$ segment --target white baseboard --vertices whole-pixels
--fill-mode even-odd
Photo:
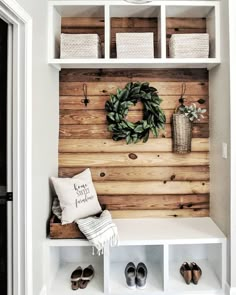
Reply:
[[[226,285],[225,292],[226,290],[225,294],[228,295],[236,295],[236,288],[231,288],[227,282]]]
[[[47,295],[47,291],[46,286],[43,286],[41,290],[40,295]]]

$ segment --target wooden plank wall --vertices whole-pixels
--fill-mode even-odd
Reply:
[[[187,84],[185,97],[188,104],[194,102],[199,105],[198,100],[202,98],[205,102],[201,107],[209,108],[208,85],[208,74],[206,70],[197,69],[173,70],[82,70],[68,69],[60,72],[60,130],[59,153],[59,176],[64,177],[70,177],[82,171],[87,167],[91,168],[93,178],[100,202],[108,208],[115,218],[167,217],[209,216],[209,112],[201,123],[195,123],[193,129],[193,142],[192,153],[185,155],[179,155],[172,153],[171,115],[178,104],[183,81]],[[163,100],[162,107],[165,111],[167,119],[166,129],[158,139],[152,138],[145,144],[141,143],[129,145],[122,141],[114,142],[111,138],[111,134],[107,129],[104,105],[110,94],[115,92],[118,87],[124,87],[126,83],[131,81],[148,81],[153,86],[157,88],[160,96]],[[142,114],[141,105],[137,105],[129,111],[129,120],[137,120]],[[81,101],[83,97],[83,83],[87,84],[90,102],[86,108]]]

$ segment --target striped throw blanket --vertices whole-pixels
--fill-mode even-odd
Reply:
[[[79,228],[81,231],[86,237],[91,244],[96,248],[99,255],[103,253],[104,245],[108,244],[113,247],[118,245],[119,240],[118,233],[116,225],[112,222],[112,218],[110,213],[108,210],[104,210],[100,216],[98,217],[94,217],[96,216],[76,220],[77,225],[78,223]]]
[[[115,224],[113,223],[111,215],[108,210],[104,210],[99,217],[88,217],[83,219],[79,219],[75,221],[78,225],[81,232],[85,235],[88,240],[93,246],[93,253],[96,247],[98,254],[102,254],[105,244],[108,244],[113,247],[118,245],[119,239],[117,228]],[[57,197],[55,197],[52,206],[52,210],[55,215],[61,220],[61,215],[62,209],[61,211],[60,203]]]

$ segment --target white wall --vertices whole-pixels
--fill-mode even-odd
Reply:
[[[236,20],[235,16],[236,6],[236,0],[229,0],[229,9],[230,31],[230,68],[231,82],[230,86],[231,104],[231,226],[230,233],[231,231],[230,237],[231,249],[230,253],[231,263],[230,267],[231,279],[231,287],[236,289],[236,267],[235,263],[236,259],[236,215],[235,210],[236,212],[236,138],[235,134],[236,118],[235,114],[236,106],[236,55],[235,56],[236,50]]]
[[[39,295],[43,282],[42,263],[43,265],[43,242],[46,236],[46,223],[49,213],[50,194],[49,189],[49,176],[57,174],[57,152],[58,130],[58,113],[59,109],[58,104],[58,92],[59,88],[58,73],[59,72],[47,65],[47,10],[48,0],[17,0],[19,3],[33,19],[33,73],[32,82],[33,86],[32,103],[32,130],[33,134],[32,169],[32,185],[33,191],[32,200],[33,222],[32,226],[33,230],[33,295]]]
[[[210,210],[210,214],[212,218],[229,239],[230,235],[230,74],[229,67],[230,63],[229,56],[229,19],[228,0],[221,1],[221,58],[222,60],[221,65],[215,68],[211,71],[209,76],[210,80],[210,130],[211,145],[210,152],[211,159],[210,164],[211,169],[210,181],[211,189]],[[228,146],[228,159],[222,159],[222,143],[225,142]],[[229,283],[230,281],[230,246],[228,243],[228,270],[227,277]]]

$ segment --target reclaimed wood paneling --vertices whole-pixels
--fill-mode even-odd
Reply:
[[[117,88],[124,88],[127,82],[87,82],[88,94],[90,96],[104,95],[108,95],[116,93]],[[167,96],[172,95],[181,94],[182,90],[182,83],[178,82],[157,82],[153,81],[151,85],[157,89],[160,96]],[[60,82],[60,95],[64,96],[65,95],[72,96],[70,95],[83,96],[83,82]],[[200,99],[201,95],[208,95],[208,82],[186,82],[186,90],[185,95],[198,95]]]
[[[136,218],[171,218],[171,217],[175,218],[180,217],[178,218],[197,217],[205,217],[209,216],[209,209],[206,209],[199,208],[195,209],[189,209],[169,210],[110,210],[111,214],[114,219],[117,218],[125,218],[123,219],[131,218],[129,219]]]
[[[172,154],[172,139],[171,118],[181,93],[182,83],[186,84],[185,102],[189,105],[193,102],[202,107],[209,109],[208,74],[206,70],[193,69],[175,70],[79,70],[74,69],[70,70],[62,70],[60,74],[60,129],[59,152],[59,177],[71,177],[90,166],[100,203],[105,207],[110,210],[114,218],[169,217],[200,217],[209,215],[209,201],[210,197],[209,184],[209,111],[202,121],[194,124],[193,130],[192,153],[185,155]],[[107,130],[106,115],[104,108],[105,103],[109,98],[109,94],[115,92],[118,87],[122,88],[129,81],[149,81],[151,85],[157,88],[163,101],[161,105],[166,114],[167,122],[165,130],[161,132],[158,139],[151,137],[148,142],[128,145],[123,141],[115,142],[111,139],[112,134]],[[129,111],[129,120],[138,120],[142,113],[142,105],[138,104]],[[86,108],[83,103],[83,83],[86,83],[90,102]],[[138,24],[138,22],[122,19],[124,26]],[[120,20],[114,20],[113,25],[120,27]],[[196,24],[200,29],[201,23],[197,18]],[[174,24],[170,22],[173,26],[170,30],[175,30]],[[77,25],[72,22],[70,28]],[[181,27],[181,19],[178,26]]]
[[[83,100],[83,96],[78,96],[74,95],[76,96],[61,96],[60,99],[60,108],[62,111],[69,110],[85,110],[85,107],[82,101]],[[86,110],[104,110],[104,106],[106,102],[109,98],[108,94],[107,96],[92,96],[90,100],[90,103],[87,105]],[[189,104],[194,103],[198,106],[196,107],[208,108],[209,104],[208,98],[209,97],[204,95],[198,96],[185,95],[185,104],[187,105],[191,105]],[[168,110],[174,110],[178,104],[178,101],[180,97],[179,95],[169,95],[167,96],[163,96],[163,100],[161,105],[163,109]],[[134,108],[139,109],[139,104]],[[199,102],[200,100],[201,104]]]
[[[112,136],[111,131],[110,133],[107,129],[107,125],[61,125],[60,128],[60,138],[69,138],[74,139],[78,138],[85,139],[89,138],[92,139],[102,139],[100,138],[110,139]],[[208,138],[209,136],[209,125],[207,124],[201,124],[197,123],[193,125],[193,138]],[[171,124],[166,124],[165,129],[166,130],[160,131],[159,138],[171,138],[172,136]],[[150,132],[150,138],[153,138],[153,136]]]
[[[209,166],[189,166],[167,167],[141,167],[90,167],[92,175],[93,180],[97,182],[98,181],[156,181],[209,181]],[[60,167],[59,172],[59,177],[72,177],[77,174],[83,171],[85,167]]]
[[[112,69],[83,69],[83,71],[76,69],[63,69],[60,74],[60,82],[83,82],[87,81],[92,82],[127,82],[127,76],[129,80],[134,82],[139,81],[147,81],[170,82],[193,82],[191,81],[200,82],[208,82],[208,71],[203,69],[160,69],[156,70],[152,69],[140,69],[136,71],[129,69],[116,69],[115,71]]]
[[[124,141],[114,141],[111,139],[60,139],[59,150],[60,153],[80,153],[84,152],[84,146],[86,146],[86,152],[93,152],[91,153],[100,152],[104,152],[108,153],[120,152],[137,152],[172,152],[172,139],[161,138],[157,141],[156,139],[149,139],[148,144],[142,142],[138,142],[135,146],[131,145],[124,145]],[[209,151],[209,138],[193,138],[192,141],[192,152],[205,152]]]
[[[146,198],[145,195],[129,195],[129,203],[126,202],[127,196],[113,195],[100,195],[99,200],[100,204],[105,205],[107,210],[123,210],[121,209],[128,210],[167,210],[190,209],[199,208],[208,209],[209,203],[209,194],[200,194],[198,195],[175,195],[177,196],[169,195],[151,195]]]
[[[167,153],[159,152],[145,153],[141,152],[125,153],[115,153],[115,158],[113,153],[90,153],[84,152],[82,153],[61,153],[59,156],[59,163],[60,167],[78,167],[76,166],[85,167],[127,167],[125,166],[133,167],[137,167],[174,166],[202,166],[209,165],[209,157],[207,152],[193,152],[186,155],[182,154]]]
[[[60,124],[63,125],[77,125],[81,124],[86,125],[102,125],[106,124],[106,116],[107,114],[105,110],[61,110],[60,115]],[[142,110],[132,111],[130,107],[130,110],[126,119],[132,122],[136,122],[142,119],[143,114]],[[166,117],[166,123],[171,123],[172,121],[172,117],[174,110],[174,109],[167,110],[163,109],[165,113]],[[199,124],[208,123],[209,121],[208,113],[204,113],[204,117],[199,123]]]

